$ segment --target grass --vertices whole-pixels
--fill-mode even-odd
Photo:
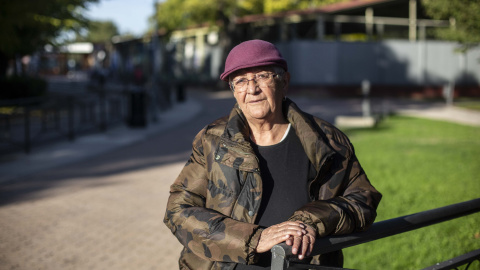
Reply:
[[[454,105],[461,108],[473,110],[480,111],[480,99],[478,98],[462,98],[455,100],[455,101]]]
[[[376,221],[380,221],[473,199],[480,197],[480,127],[473,127],[438,121],[398,116],[394,116],[384,120],[377,129],[345,130],[355,147],[357,155],[370,180],[383,195]],[[345,267],[356,269],[421,269],[480,248],[480,212],[472,215],[456,219],[410,232],[345,249]],[[480,262],[477,261],[470,269],[480,269]]]
[[[465,102],[461,103],[458,103],[454,105],[461,108],[473,110],[480,111],[480,103],[476,102]]]

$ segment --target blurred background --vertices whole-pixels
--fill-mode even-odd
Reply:
[[[261,38],[275,44],[287,60],[292,77],[289,95],[304,110],[334,123],[349,135],[372,182],[384,195],[377,221],[477,198],[480,190],[479,170],[480,142],[480,0],[218,0],[53,0],[33,1],[0,1],[0,269],[175,269],[180,245],[162,223],[168,189],[188,157],[192,139],[203,126],[229,112],[235,101],[226,83],[219,80],[226,55],[238,42]],[[347,267],[357,269],[417,269],[480,248],[480,217],[476,215],[414,234],[346,249]]]

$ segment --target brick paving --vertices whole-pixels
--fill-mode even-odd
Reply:
[[[9,192],[20,195],[12,203],[4,203],[3,198],[0,210],[0,269],[143,269],[176,269],[178,256],[181,246],[162,222],[169,186],[185,163],[181,162],[167,165],[125,172],[74,177],[70,177],[59,172],[48,172],[39,174],[35,178],[40,180],[15,183],[3,188],[2,194]]]

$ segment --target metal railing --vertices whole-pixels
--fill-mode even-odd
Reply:
[[[33,145],[39,145],[54,141],[63,140],[73,141],[77,136],[94,132],[103,132],[112,126],[125,122],[128,109],[128,97],[123,92],[102,92],[79,95],[54,95],[42,98],[33,98],[13,100],[0,100],[0,152],[7,153],[22,150],[26,153],[30,153]]]
[[[316,240],[312,254],[313,255],[323,254],[349,247],[414,230],[442,222],[457,218],[475,213],[480,212],[480,198],[464,202],[401,217],[374,223],[367,231],[345,235],[320,238]],[[295,269],[346,269],[312,265],[291,260],[295,257],[292,253],[291,247],[284,243],[276,245],[272,249],[272,270]],[[435,269],[454,269],[459,266],[466,265],[466,270],[475,261],[480,261],[480,249],[437,264],[424,269],[432,270]]]

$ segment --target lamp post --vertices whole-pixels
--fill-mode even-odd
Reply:
[[[158,25],[154,17],[154,30],[152,38],[153,65],[151,78],[152,78],[151,88],[152,100],[151,104],[153,112],[152,115],[152,120],[157,123],[158,119],[157,116],[158,110],[158,92],[159,86],[157,77],[160,70],[159,68],[160,64],[160,57],[158,51],[159,42],[158,37]],[[157,10],[158,0],[153,0],[154,14],[155,15],[157,14]]]

